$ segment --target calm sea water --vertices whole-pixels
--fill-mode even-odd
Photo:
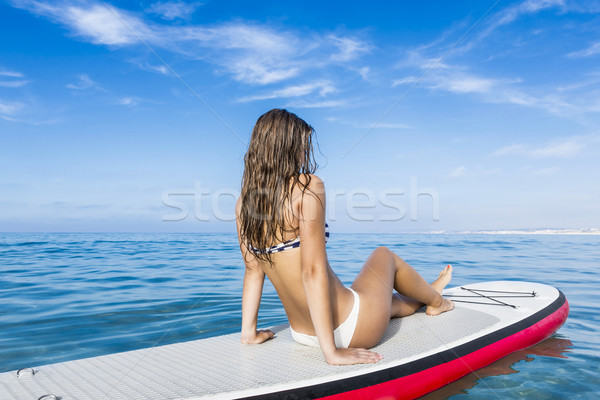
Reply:
[[[0,372],[81,358],[202,338],[240,331],[243,266],[234,234],[124,234],[92,233],[60,234],[51,233],[17,234],[0,234]],[[456,399],[596,399],[600,389],[600,236],[568,235],[510,235],[406,234],[402,235],[340,234],[333,232],[327,247],[331,265],[345,283],[350,283],[374,247],[385,245],[394,250],[430,280],[448,263],[454,264],[453,286],[488,280],[524,280],[546,283],[562,289],[570,303],[571,311],[567,323],[551,338],[529,349],[516,353],[425,397],[429,399],[451,398]],[[265,326],[287,322],[273,287],[266,283],[258,324]]]

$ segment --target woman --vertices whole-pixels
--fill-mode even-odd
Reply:
[[[325,222],[325,191],[323,181],[313,174],[316,168],[312,147],[313,128],[294,114],[281,109],[274,109],[261,116],[254,127],[245,160],[241,194],[236,205],[236,218],[240,248],[246,265],[242,299],[242,344],[261,343],[273,337],[273,331],[257,329],[257,317],[266,273],[275,288],[287,314],[293,338],[303,344],[320,346],[326,361],[331,364],[375,363],[383,358],[378,354],[367,350],[379,343],[391,318],[409,316],[425,304],[427,314],[436,315],[452,309],[454,304],[440,295],[451,278],[452,269],[449,265],[440,274],[437,280],[430,285],[409,265],[398,256],[384,247],[377,248],[370,256],[350,288],[345,287],[330,267],[326,252],[327,226]]]

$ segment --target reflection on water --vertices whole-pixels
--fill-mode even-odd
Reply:
[[[519,372],[514,366],[521,361],[530,362],[534,360],[535,356],[539,356],[559,358],[568,358],[565,354],[570,352],[572,344],[570,340],[560,338],[558,334],[530,347],[510,354],[502,358],[487,366],[477,370],[439,389],[419,398],[421,400],[438,400],[445,399],[458,394],[467,394],[468,390],[477,385],[487,385],[485,378],[494,376],[498,376],[514,374]],[[546,371],[551,374],[553,371]]]

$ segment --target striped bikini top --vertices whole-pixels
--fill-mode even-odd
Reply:
[[[264,250],[256,248],[250,245],[250,250],[255,253],[262,254],[270,254],[280,252],[288,249],[300,247],[300,236],[297,237],[270,247]],[[326,244],[328,240],[330,235],[327,222],[325,224],[325,238]]]

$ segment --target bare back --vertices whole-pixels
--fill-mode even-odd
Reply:
[[[292,189],[291,203],[283,205],[286,210],[283,242],[300,236],[300,247],[290,249],[272,254],[272,265],[265,261],[255,259],[252,263],[266,274],[276,290],[284,308],[289,321],[293,329],[299,332],[315,336],[315,330],[311,318],[306,295],[302,282],[302,243],[310,242],[308,235],[319,235],[319,233],[307,232],[300,232],[300,220],[307,214],[307,210],[302,209],[304,205],[302,190],[297,186]],[[352,293],[346,288],[335,274],[327,262],[332,315],[334,328],[338,326],[346,319],[350,312],[354,301]],[[324,204],[324,190],[322,182],[319,178],[313,175],[307,191],[303,196],[315,196],[309,190],[320,196],[322,191]],[[325,245],[325,236],[321,233],[319,238],[311,237],[312,242],[322,242],[323,252]],[[249,253],[249,259],[254,258]],[[236,210],[240,209],[238,204]],[[275,245],[279,243],[271,243]]]

